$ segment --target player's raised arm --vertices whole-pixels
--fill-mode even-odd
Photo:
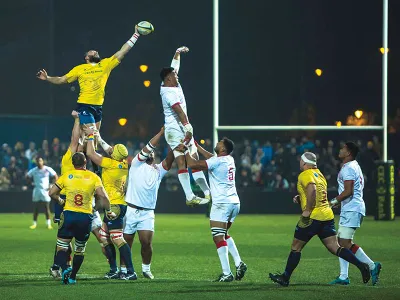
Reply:
[[[179,103],[177,103],[173,105],[172,108],[175,112],[178,115],[179,119],[184,127],[185,136],[184,141],[185,144],[189,142],[191,139],[193,135],[193,128],[191,124],[189,122],[186,114],[183,110]]]
[[[175,69],[173,70],[178,74],[180,67],[180,55],[181,53],[185,53],[189,52],[189,48],[185,46],[181,46],[183,47],[179,47],[176,51],[175,54],[171,63],[171,67]]]
[[[79,114],[77,111],[73,110],[71,113],[71,115],[74,119],[74,124],[71,136],[71,141],[69,147],[70,149],[72,154],[74,154],[77,150],[78,145],[80,136],[80,129]]]
[[[203,155],[206,159],[208,159],[214,156],[214,155],[206,150],[195,141],[195,144],[199,153]]]
[[[169,150],[167,156],[163,161],[162,164],[165,170],[170,170],[175,159],[172,149],[169,146]]]
[[[65,75],[61,77],[52,77],[47,74],[46,70],[42,69],[36,74],[37,78],[38,78],[42,80],[47,81],[53,84],[64,84],[68,82],[67,79],[66,75]]]
[[[148,143],[139,153],[137,157],[139,161],[144,162],[142,161],[146,161],[149,156],[155,149],[158,145],[161,138],[164,134],[164,128],[163,126],[160,130]]]
[[[87,143],[87,147],[86,154],[92,162],[99,166],[101,165],[103,158],[104,157],[95,151],[94,141],[94,137],[93,133],[92,133],[87,136],[88,141]]]
[[[208,170],[208,166],[205,160],[197,160],[193,159],[191,155],[190,156],[190,151],[182,144],[175,148],[176,151],[184,152],[185,154],[186,161],[188,169],[189,168],[199,170]]]
[[[122,46],[120,50],[115,53],[114,56],[115,57],[119,60],[117,61],[122,61],[122,60],[125,56],[133,47],[137,41],[140,36],[139,31],[138,33],[137,24],[135,27],[135,32],[129,40]]]

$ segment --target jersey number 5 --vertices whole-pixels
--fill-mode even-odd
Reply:
[[[229,168],[228,173],[228,179],[231,181],[235,180],[234,179],[234,168],[230,167],[232,168]]]

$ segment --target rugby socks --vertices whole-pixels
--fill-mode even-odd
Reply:
[[[131,273],[130,274],[134,272],[134,267],[133,267],[131,250],[128,244],[125,243],[123,246],[119,247],[120,256],[121,256],[125,263],[127,271],[127,273]]]
[[[117,272],[116,254],[116,252],[115,248],[113,244],[108,244],[108,245],[104,247],[107,259],[108,259],[110,266],[110,272]]]
[[[37,225],[37,221],[35,219],[33,222],[34,227],[35,226]]]
[[[67,269],[67,263],[68,253],[65,251],[61,250],[57,252],[55,260],[55,264],[59,266],[60,266],[63,271],[66,269]]]
[[[75,254],[73,258],[72,268],[72,272],[71,273],[70,278],[74,280],[76,279],[76,275],[80,268],[84,260],[84,255],[79,255]]]
[[[126,274],[127,273],[127,269],[126,266],[122,266],[121,264],[120,269],[121,273],[122,273]]]
[[[210,194],[210,189],[207,182],[204,174],[203,171],[199,170],[192,169],[192,175],[195,181],[199,186],[203,192],[205,196],[211,195]]]
[[[375,269],[375,264],[365,253],[362,248],[355,244],[353,244],[350,249],[359,260],[364,263],[368,264],[369,267],[371,271]]]
[[[339,258],[340,270],[340,274],[339,278],[342,280],[344,280],[348,278],[348,276],[349,262],[341,258]]]
[[[360,267],[362,263],[350,250],[342,247],[339,247],[336,253],[336,255],[354,265],[358,267]]]
[[[150,272],[150,268],[151,264],[143,264],[142,262],[142,272]]]
[[[195,195],[194,194],[192,191],[190,183],[190,177],[187,169],[181,169],[183,170],[178,170],[178,178],[184,191],[186,198],[189,201],[193,199]]]
[[[238,251],[235,243],[232,237],[228,235],[226,235],[226,240],[229,252],[234,260],[235,266],[237,267],[239,266],[241,262],[241,258]]]
[[[301,252],[299,252],[291,251],[288,257],[288,258],[284,274],[284,275],[288,281],[289,280],[293,272],[299,263],[301,258]]]
[[[228,275],[231,274],[231,270],[230,269],[228,251],[227,243],[224,239],[223,241],[221,241],[216,244],[217,250],[221,264],[222,270],[224,275]]]
[[[49,219],[46,220],[46,225],[49,226],[51,226],[51,220]]]

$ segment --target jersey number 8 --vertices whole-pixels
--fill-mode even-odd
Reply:
[[[82,206],[83,204],[83,196],[79,194],[76,194],[74,198],[74,204],[77,206]]]

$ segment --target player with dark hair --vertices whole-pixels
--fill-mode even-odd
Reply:
[[[131,249],[125,240],[123,234],[124,220],[127,210],[127,204],[125,201],[125,189],[128,172],[128,163],[125,161],[128,156],[128,150],[124,145],[118,144],[113,147],[109,146],[106,142],[101,139],[101,145],[108,154],[110,154],[111,158],[104,157],[95,151],[93,131],[88,134],[87,155],[95,164],[102,167],[102,180],[106,191],[109,197],[111,205],[111,209],[117,216],[111,219],[106,215],[104,216],[102,228],[100,229],[101,233],[102,241],[110,267],[110,271],[106,273],[105,278],[110,279],[120,279],[118,272],[116,258],[116,251],[114,245],[118,248],[121,257],[124,261],[127,267],[127,272],[122,279],[129,280],[137,280],[137,274],[135,273],[132,261]]]
[[[187,47],[183,46],[177,49],[172,61],[171,66],[161,70],[160,75],[162,82],[160,91],[165,119],[165,138],[170,147],[173,151],[178,168],[178,178],[186,196],[186,204],[190,206],[206,204],[210,201],[210,190],[203,172],[192,167],[192,175],[195,181],[200,187],[204,194],[204,198],[197,197],[191,189],[190,178],[183,154],[175,149],[180,143],[184,142],[188,147],[194,157],[198,158],[197,150],[194,144],[193,133],[193,128],[189,121],[185,97],[181,86],[178,79],[178,74],[180,67],[180,53],[186,53],[190,50]]]
[[[56,264],[62,268],[62,283],[67,284],[76,284],[76,276],[83,262],[86,245],[90,235],[92,224],[93,214],[92,199],[95,194],[97,200],[104,209],[109,218],[117,217],[111,210],[110,202],[99,177],[93,172],[86,170],[86,156],[81,152],[75,152],[72,157],[72,162],[74,170],[69,171],[62,175],[53,186],[49,192],[50,197],[56,201],[61,205],[64,205],[64,211],[61,213],[58,233],[57,244]],[[67,267],[68,250],[70,242],[74,238],[75,240],[75,253],[73,259],[72,268]],[[60,191],[65,189],[66,199],[60,198]]]
[[[233,238],[227,233],[240,210],[240,201],[236,190],[235,179],[235,174],[236,168],[234,160],[231,155],[234,148],[234,144],[229,138],[223,138],[217,144],[214,150],[217,155],[215,156],[201,147],[196,143],[197,149],[207,160],[196,160],[191,156],[191,152],[183,145],[178,146],[179,151],[185,151],[185,157],[188,167],[200,170],[208,170],[211,190],[212,200],[213,198],[210,214],[210,225],[214,243],[215,243],[222,268],[222,274],[218,277],[216,281],[221,282],[229,282],[235,280],[241,280],[244,276],[247,270],[247,265],[242,261]],[[228,251],[232,256],[234,260],[236,268],[236,276],[234,277],[230,270]]]
[[[354,243],[353,240],[356,229],[360,227],[365,213],[365,204],[363,198],[364,179],[362,171],[356,159],[359,152],[358,146],[353,142],[346,142],[344,146],[340,149],[339,157],[342,161],[343,165],[337,177],[338,185],[338,196],[329,202],[334,207],[341,206],[341,210],[338,230],[337,235],[340,246],[352,251],[357,258],[368,265],[371,272],[373,286],[378,282],[381,269],[381,263],[372,261],[366,254],[361,247]],[[334,280],[330,284],[348,285],[350,282],[348,276],[349,263],[339,257],[340,269],[340,275]]]
[[[141,244],[142,268],[142,273],[145,278],[154,279],[153,275],[150,268],[153,251],[152,243],[154,232],[154,218],[155,220],[154,210],[156,206],[158,190],[161,182],[163,178],[170,168],[174,160],[174,156],[170,148],[166,158],[159,164],[154,163],[154,151],[158,145],[160,140],[164,133],[163,127],[158,134],[154,136],[132,161],[129,173],[129,178],[126,196],[126,201],[128,205],[126,216],[124,231],[124,236],[131,248],[136,231],[138,233],[138,237]],[[123,271],[125,262],[121,261],[121,271]]]
[[[301,156],[300,163],[300,168],[301,172],[298,178],[297,189],[299,194],[295,198],[296,201],[300,201],[302,212],[300,219],[296,227],[290,253],[288,257],[285,270],[283,274],[268,274],[271,280],[283,286],[288,286],[292,274],[300,261],[302,248],[310,241],[316,234],[325,246],[331,253],[340,257],[356,266],[360,270],[364,283],[368,282],[370,278],[370,272],[367,264],[363,263],[358,259],[354,255],[350,250],[339,246],[336,235],[333,212],[326,197],[327,193],[327,182],[323,175],[317,167],[317,159],[315,154],[310,152],[306,152]]]

